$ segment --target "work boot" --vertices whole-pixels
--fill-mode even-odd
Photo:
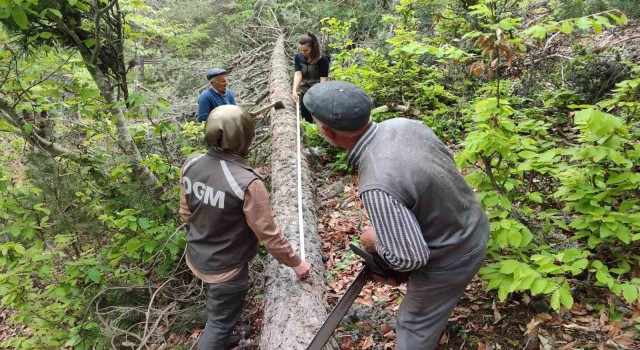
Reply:
[[[241,340],[245,339],[249,339],[252,334],[253,330],[250,325],[245,325],[243,326],[236,326],[232,331],[227,348],[229,350],[235,348],[239,344]]]
[[[238,333],[234,330],[229,338],[229,341],[227,346],[227,350],[230,350],[236,347],[239,343],[242,338],[239,333]]]

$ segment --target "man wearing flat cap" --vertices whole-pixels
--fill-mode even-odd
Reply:
[[[198,102],[198,113],[197,120],[203,122],[207,120],[211,111],[215,108],[222,105],[236,105],[233,92],[229,89],[227,87],[229,83],[228,78],[228,73],[226,70],[219,68],[213,68],[206,73],[206,77],[210,85],[199,95]]]
[[[407,292],[398,312],[396,331],[399,350],[435,349],[444,327],[456,304],[484,260],[489,231],[487,216],[473,190],[458,171],[451,153],[430,128],[419,122],[403,118],[396,118],[377,123],[370,121],[371,99],[362,89],[350,83],[338,81],[331,81],[313,86],[304,96],[304,103],[313,116],[322,134],[330,143],[348,150],[347,159],[350,166],[358,170],[359,179],[358,192],[374,226],[362,234],[361,241],[366,250],[379,253],[394,270],[409,272]]]
[[[229,346],[232,329],[240,317],[248,287],[248,262],[254,258],[258,251],[258,242],[262,242],[270,254],[279,262],[290,267],[299,279],[307,278],[311,265],[298,256],[274,220],[269,197],[261,177],[246,163],[245,158],[254,136],[253,117],[239,106],[225,105],[213,109],[205,127],[205,140],[211,147],[208,152],[190,157],[182,167],[180,178],[180,205],[179,214],[188,227],[186,251],[186,261],[191,271],[207,285],[206,302],[207,323],[201,334],[198,346],[199,350],[225,350]]]

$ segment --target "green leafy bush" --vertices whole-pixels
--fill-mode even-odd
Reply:
[[[431,36],[421,32],[415,10],[421,6],[437,8],[439,3],[405,0],[398,5],[396,15],[386,18],[396,34],[387,41],[388,47],[376,49],[360,48],[341,51],[333,71],[334,77],[360,84],[380,104],[407,103],[427,110],[424,120],[451,142],[458,142],[462,148],[456,160],[488,212],[491,229],[488,264],[480,271],[490,289],[497,289],[500,301],[517,292],[550,296],[552,308],[572,307],[575,293],[584,288],[583,281],[592,281],[595,286],[608,289],[629,303],[637,301],[640,282],[630,269],[638,264],[637,248],[640,235],[638,198],[638,110],[638,68],[615,61],[611,66],[578,62],[570,73],[561,65],[549,65],[546,75],[531,76],[526,89],[509,70],[513,63],[556,33],[570,34],[577,31],[601,33],[605,28],[628,23],[625,15],[615,11],[561,20],[546,18],[525,28],[521,18],[514,15],[515,8],[502,7],[500,2],[481,1],[470,7],[468,13],[455,13],[455,7],[445,10],[456,15],[439,19]],[[352,23],[332,20],[325,21],[325,30],[346,47],[353,46],[348,34]],[[461,62],[467,65],[466,71],[450,69]],[[471,19],[468,26],[457,24],[460,17]],[[613,71],[618,72],[616,79],[605,79]],[[448,41],[439,40],[438,33],[452,39]],[[559,77],[566,79],[554,86],[553,81]],[[428,68],[419,64],[427,61],[433,63]],[[577,83],[567,85],[567,76]],[[574,105],[585,101],[591,105]],[[594,76],[606,77],[599,82]],[[384,113],[383,119],[394,115]]]
[[[482,190],[478,195],[489,210],[492,230],[490,252],[494,261],[481,270],[481,275],[489,281],[489,288],[498,288],[501,300],[514,291],[529,291],[532,295],[551,293],[552,308],[572,306],[571,290],[574,276],[593,274],[596,285],[606,287],[630,303],[637,301],[640,279],[629,276],[630,266],[638,264],[637,245],[640,240],[640,214],[637,197],[640,181],[636,166],[640,160],[639,133],[635,130],[638,116],[629,116],[626,111],[634,113],[637,103],[628,99],[637,93],[638,78],[619,83],[612,99],[602,102],[600,106],[585,106],[574,114],[573,138],[571,147],[564,146],[561,140],[533,139],[531,126],[536,125],[544,131],[546,124],[521,117],[504,100],[499,103],[494,99],[477,101],[474,118],[477,130],[470,132],[464,143],[465,149],[458,157],[458,163],[464,166],[474,164],[477,169],[467,175],[467,179],[473,186]],[[622,113],[626,119],[601,111],[602,105]],[[544,223],[539,227],[532,227],[535,222]]]

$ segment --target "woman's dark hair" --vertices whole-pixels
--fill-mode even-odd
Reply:
[[[308,32],[300,36],[297,41],[299,45],[306,45],[310,47],[311,51],[311,60],[316,60],[320,58],[321,52],[320,46],[316,36],[312,32]]]

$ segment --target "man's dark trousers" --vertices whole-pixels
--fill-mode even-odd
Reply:
[[[479,269],[484,261],[486,248],[486,240],[483,240],[477,247],[454,262],[444,267],[435,267],[427,265],[411,273],[407,288],[407,292],[398,312],[398,317],[396,328],[398,343],[397,350],[435,350],[441,334],[454,308],[467,286]]]
[[[207,298],[206,302],[207,322],[206,326],[201,335],[198,345],[198,350],[226,350],[232,330],[241,315],[245,302],[245,297],[249,288],[248,279],[248,264],[246,264],[240,273],[230,280],[226,282],[207,284]]]

